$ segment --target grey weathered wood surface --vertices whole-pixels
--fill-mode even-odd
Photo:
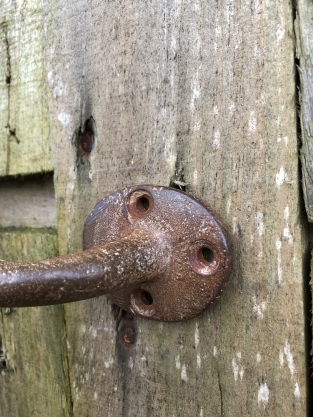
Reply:
[[[13,227],[50,228],[56,228],[57,224],[56,215],[56,208],[55,195],[53,181],[53,173],[42,176],[26,177],[16,179],[8,178],[0,180],[0,227]]]
[[[309,0],[297,0],[297,18],[295,23],[296,39],[296,53],[299,60],[300,92],[299,96],[301,128],[301,138],[302,142],[301,155],[304,196],[306,209],[310,223],[313,221],[313,3]]]
[[[162,324],[136,319],[137,343],[127,350],[116,331],[117,323],[109,303],[103,298],[65,307],[74,416],[94,415],[121,416],[229,416],[276,415],[301,416],[305,415],[306,385],[304,333],[302,249],[306,239],[300,216],[296,114],[293,14],[292,5],[285,1],[271,2],[160,1],[156,2],[78,1],[72,4],[61,0],[54,2],[43,0],[43,15],[45,42],[45,62],[49,84],[48,88],[59,217],[60,248],[62,252],[80,249],[83,222],[95,203],[106,194],[132,184],[149,182],[168,185],[173,177],[189,182],[187,190],[208,202],[220,215],[232,235],[234,246],[234,276],[228,291],[216,307],[195,320],[186,323]],[[96,143],[89,162],[82,164],[77,157],[75,135],[91,115],[96,125]]]
[[[306,246],[305,220],[300,211],[296,117],[296,99],[293,12],[292,5],[282,0],[275,2],[246,1],[242,3],[189,0],[143,2],[89,1],[42,0],[44,62],[58,212],[59,247],[62,253],[80,249],[83,223],[97,201],[110,192],[137,183],[169,184],[174,179],[188,182],[187,191],[203,199],[217,211],[231,234],[234,247],[234,274],[228,291],[214,308],[197,319],[184,323],[157,323],[136,318],[137,341],[133,346],[125,346],[121,339],[116,312],[104,297],[65,306],[65,332],[61,344],[66,341],[69,367],[70,395],[66,408],[74,416],[191,416],[304,416],[306,408],[305,314],[303,308],[303,252]],[[90,159],[83,164],[78,156],[76,142],[78,132],[90,116],[94,119],[96,139]],[[49,348],[41,343],[39,351]]]

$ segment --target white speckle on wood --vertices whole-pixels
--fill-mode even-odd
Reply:
[[[104,362],[105,368],[107,369],[111,368],[109,367],[114,363],[114,359],[111,355],[109,359],[109,360]]]
[[[164,156],[166,161],[169,165],[170,170],[173,171],[174,171],[176,160],[176,149],[175,138],[173,135],[168,138],[165,139],[164,152]]]
[[[278,188],[286,181],[288,180],[288,177],[286,172],[285,171],[284,167],[281,167],[279,171],[276,175],[276,184]]]
[[[188,379],[186,369],[186,365],[184,364],[182,365],[181,374],[181,379],[186,382],[187,382]]]
[[[214,115],[218,115],[219,111],[217,106],[215,105],[213,109],[213,113]]]
[[[237,356],[240,360],[242,356],[242,355],[240,351],[236,353]]]
[[[175,360],[176,368],[179,369],[181,368],[180,357],[178,354],[175,358]]]
[[[233,357],[232,362],[233,373],[234,377],[236,383],[238,379],[239,370],[239,367],[237,363],[235,358],[234,359]]]
[[[286,146],[288,145],[289,140],[288,136],[286,136],[283,138]]]
[[[200,131],[201,127],[201,123],[199,122],[195,122],[194,125],[194,131],[196,132]]]
[[[200,413],[200,417],[203,417],[203,409],[201,406]]]
[[[97,400],[98,399],[98,395],[97,392],[94,392],[94,399]]]
[[[281,251],[282,243],[280,238],[277,238],[276,243],[276,248],[278,253],[277,256],[277,261],[278,275],[278,279],[279,285],[282,281],[282,278],[283,272],[281,264],[282,264],[282,260]]]
[[[300,391],[298,383],[296,381],[295,386],[294,395],[296,398],[300,398],[301,394],[300,396]]]
[[[133,369],[134,363],[133,359],[134,358],[130,357],[128,363],[128,367],[131,369]]]
[[[279,362],[281,367],[283,367],[284,363],[284,355],[282,351],[280,349],[279,358]]]
[[[283,235],[288,241],[289,244],[292,244],[293,242],[293,237],[290,231],[288,223],[287,226],[284,228]]]
[[[71,116],[67,113],[63,111],[61,111],[58,116],[58,120],[60,121],[64,128],[65,127],[66,127],[70,125],[71,120]]]
[[[235,110],[235,106],[234,102],[231,102],[228,108],[231,115],[233,115],[233,114]]]
[[[276,33],[277,40],[278,42],[282,40],[284,36],[285,32],[285,30],[281,28],[281,27],[278,23]]]
[[[191,95],[191,101],[190,105],[192,112],[194,109],[196,104],[198,99],[199,99],[200,95],[200,91],[198,86],[197,85],[198,83],[196,79],[195,85],[196,83],[196,86],[193,89]]]
[[[239,232],[238,222],[237,217],[233,217],[233,234],[238,234]]]
[[[218,149],[220,146],[220,132],[217,130],[218,131],[214,132],[213,148],[214,149]]]
[[[257,119],[255,118],[255,114],[253,110],[250,114],[249,125],[249,129],[251,132],[255,132],[257,124]]]
[[[260,363],[262,358],[260,353],[257,353],[256,357],[257,363]]]
[[[198,348],[200,340],[199,330],[199,326],[197,321],[195,331],[195,348]]]
[[[294,360],[292,354],[291,355],[290,345],[288,342],[288,340],[285,341],[284,354],[285,354],[288,365],[291,375],[293,375],[295,371]]]
[[[55,78],[55,81],[51,75],[49,82],[50,80],[50,83],[54,84],[53,90],[53,94],[54,98],[57,98],[62,96],[65,91],[64,85],[62,80],[60,76],[58,74]]]
[[[232,200],[230,195],[227,201],[227,214],[229,214],[231,206]]]
[[[260,237],[261,236],[265,233],[264,232],[263,213],[258,211],[258,212],[255,213],[255,219],[257,226],[257,231]]]
[[[288,241],[291,245],[293,242],[293,237],[290,231],[288,222],[289,216],[289,207],[287,204],[284,211],[284,217],[287,223],[285,229],[284,227],[283,235]]]
[[[242,380],[244,375],[244,372],[243,367],[239,372],[240,379]]]
[[[263,319],[264,317],[264,313],[266,310],[266,302],[264,302],[264,301],[258,304],[257,301],[256,295],[255,294],[252,298],[254,304],[253,307],[253,311],[255,315],[256,315],[258,319]]]
[[[213,351],[213,355],[215,358],[218,354],[218,350],[216,346],[214,346]]]
[[[258,393],[258,404],[263,403],[264,407],[265,406],[268,404],[269,398],[269,389],[267,383],[265,383],[260,385]]]
[[[197,355],[197,368],[201,368],[201,356],[199,352]]]

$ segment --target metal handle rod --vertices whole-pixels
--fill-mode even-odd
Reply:
[[[119,240],[112,242],[83,251],[36,262],[23,262],[19,263],[0,261],[0,307],[21,307],[51,305],[82,300],[102,295],[134,285],[152,280],[164,270],[168,255],[165,240],[161,237],[143,230],[135,230],[129,235]]]

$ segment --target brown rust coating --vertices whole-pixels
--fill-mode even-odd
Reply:
[[[109,297],[112,301],[125,310],[147,318],[163,321],[177,321],[186,320],[196,316],[213,304],[221,295],[230,278],[231,260],[231,250],[227,235],[216,215],[204,204],[181,191],[165,187],[155,186],[135,186],[111,195],[99,202],[85,223],[84,236],[84,248],[89,248],[110,241],[115,241],[134,230],[143,229],[153,233],[163,235],[166,242],[168,258],[166,268],[161,271],[156,279],[136,285],[130,285],[122,290],[110,292]],[[210,249],[213,259],[208,262],[202,256],[201,248]]]
[[[125,310],[150,319],[165,321],[175,321],[186,320],[199,314],[219,298],[229,281],[231,261],[231,253],[225,232],[216,216],[202,203],[180,191],[161,186],[139,186],[129,188],[111,195],[99,202],[86,221],[84,229],[84,251],[34,263],[11,263],[0,260],[0,307],[36,306],[71,302],[107,294],[111,300]]]
[[[134,230],[128,235],[118,240],[83,251],[37,262],[27,262],[15,263],[0,261],[0,307],[25,307],[58,304],[82,300],[106,294],[113,290],[119,290],[129,285],[138,285],[143,281],[147,281],[154,278],[162,267],[160,260],[164,259],[166,264],[165,242],[145,230]]]

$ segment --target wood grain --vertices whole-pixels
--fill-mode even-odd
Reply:
[[[49,135],[49,118],[46,97],[44,75],[42,18],[39,0],[16,1],[2,0],[0,6],[0,176],[24,174],[52,171]]]
[[[4,177],[0,183],[0,227],[17,227],[40,228],[56,228],[57,224],[56,215],[56,204],[53,180],[53,173],[42,176],[26,176],[15,179]]]
[[[174,179],[188,183],[187,191],[203,199],[217,211],[232,235],[235,262],[232,283],[218,305],[197,319],[185,323],[163,324],[137,319],[134,324],[137,334],[136,344],[125,346],[120,334],[125,318],[117,320],[114,308],[103,298],[66,306],[66,329],[74,416],[183,416],[304,416],[306,407],[306,386],[303,296],[303,251],[306,245],[306,233],[300,209],[299,191],[293,14],[292,3],[284,1],[207,2],[180,0],[151,2],[91,1],[79,0],[75,2],[42,0],[48,94],[58,206],[60,252],[80,250],[83,223],[95,203],[109,193],[136,183],[169,184]],[[78,132],[92,116],[95,128],[95,146],[88,161],[78,158],[77,143]]]
[[[307,214],[310,222],[313,222],[313,150],[312,146],[313,130],[313,43],[312,39],[313,27],[313,9],[312,2],[305,0],[297,0],[297,17],[295,23],[296,43],[297,49],[296,51],[299,62],[298,70],[300,78],[299,105],[300,106],[301,134],[302,145],[301,150],[301,155],[303,182],[304,197]]]

